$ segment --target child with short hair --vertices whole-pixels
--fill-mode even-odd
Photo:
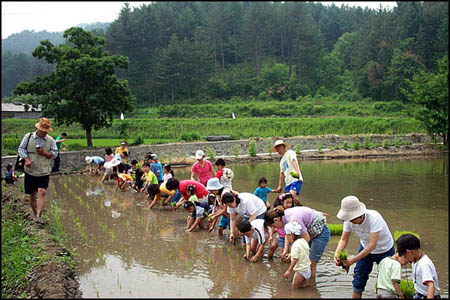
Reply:
[[[185,201],[183,205],[184,209],[188,212],[187,224],[186,229],[187,232],[191,232],[193,230],[197,227],[197,224],[201,229],[202,228],[201,223],[206,217],[205,213],[205,209],[199,205],[194,204],[198,202],[198,200],[197,196],[193,195],[187,200],[189,201]]]
[[[237,228],[242,235],[243,233],[246,246],[246,252],[244,256],[245,259],[253,263],[257,261],[262,258],[267,238],[269,235],[269,225],[262,219],[255,219],[249,222],[249,221],[242,217],[239,217],[237,221]],[[250,258],[250,251],[256,254]]]
[[[415,236],[411,234],[403,234],[396,240],[397,250],[400,257],[405,257],[406,261],[412,263],[412,273],[415,292],[413,298],[416,299],[424,299],[428,298],[441,299],[438,284],[438,276],[434,265],[430,258],[420,249],[420,240]]]
[[[216,173],[215,177],[219,179],[220,184],[226,189],[232,190],[232,181],[234,177],[234,172],[230,169],[225,167],[226,163],[225,162],[222,158],[220,158],[216,160],[215,165],[216,165],[218,170]]]
[[[146,191],[147,192],[147,196],[148,208],[151,209],[152,209],[161,198],[159,184],[151,183],[148,187]]]
[[[401,266],[406,264],[407,262],[405,258],[400,256],[398,251],[391,257],[386,257],[382,259],[378,266],[378,274],[376,286],[377,286],[377,298],[404,298],[401,290],[399,285],[401,280]]]
[[[144,173],[138,164],[139,163],[136,159],[131,161],[132,171],[132,177],[134,174],[134,181],[132,185],[132,188],[136,191],[138,191],[143,187],[144,183],[142,180],[142,176]]]
[[[4,178],[6,183],[9,184],[14,184],[18,179],[16,175],[15,177],[13,165],[12,164],[8,164],[6,168],[5,178]]]
[[[141,166],[143,172],[144,172],[141,178],[142,181],[144,181],[144,185],[141,189],[140,191],[143,192],[145,192],[151,183],[152,184],[158,184],[158,181],[156,176],[150,169],[150,164],[147,162]]]
[[[275,192],[275,190],[270,189],[272,188],[267,187],[267,179],[264,177],[260,177],[258,181],[258,186],[255,190],[253,194],[257,196],[263,200],[268,210],[269,208],[270,210],[270,204],[267,200],[267,194],[271,192]]]
[[[309,255],[309,250],[310,248],[307,241],[301,237],[301,226],[297,221],[293,221],[286,224],[284,228],[285,230],[286,237],[292,245],[290,255],[290,265],[287,271],[282,275],[288,279],[292,272],[295,271],[292,282],[292,289],[303,287],[305,282],[310,278],[311,274],[310,262]]]

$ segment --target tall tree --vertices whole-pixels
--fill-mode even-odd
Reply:
[[[56,47],[46,39],[33,52],[33,56],[44,59],[49,63],[56,63],[56,70],[44,77],[37,77],[36,81],[20,83],[14,91],[14,95],[29,94],[40,96],[42,103],[32,102],[33,107],[42,104],[43,114],[55,117],[56,125],[65,124],[80,123],[86,132],[87,143],[88,147],[92,147],[92,130],[111,126],[113,118],[120,114],[132,111],[135,98],[129,90],[127,81],[118,79],[114,73],[114,67],[126,68],[128,64],[128,58],[121,56],[111,56],[104,49],[104,38],[95,36],[77,27],[72,27],[64,32],[63,38],[67,38],[67,44],[63,44]]]
[[[424,70],[414,76],[412,80],[406,80],[410,87],[402,90],[403,94],[419,107],[416,113],[416,118],[422,122],[430,135],[435,135],[437,134],[443,137],[444,146],[448,144],[448,71],[449,67],[448,62],[448,56],[444,56],[442,59],[438,60],[438,73],[425,72]]]

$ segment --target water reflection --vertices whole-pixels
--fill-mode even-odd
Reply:
[[[60,210],[64,229],[69,237],[69,247],[76,249],[80,263],[80,280],[83,297],[259,297],[289,298],[351,297],[352,266],[348,275],[341,269],[334,266],[332,256],[339,238],[332,237],[318,266],[317,279],[304,289],[292,290],[289,281],[281,276],[288,266],[276,258],[269,261],[265,258],[261,263],[251,264],[243,259],[244,248],[240,245],[232,246],[227,241],[228,230],[223,238],[203,231],[186,233],[184,229],[186,222],[186,213],[181,210],[173,212],[167,207],[157,206],[151,211],[146,208],[144,195],[128,192],[114,191],[114,182],[100,184],[100,178],[87,175],[52,177],[49,195],[55,209]],[[422,247],[436,265],[443,295],[448,296],[448,158],[426,159],[363,161],[340,161],[300,162],[301,168],[305,181],[300,199],[304,204],[330,214],[329,223],[340,222],[335,216],[339,208],[341,199],[346,195],[355,194],[371,209],[376,209],[383,215],[391,230],[413,230],[422,236]],[[230,165],[236,176],[232,187],[239,191],[253,192],[260,176],[267,177],[269,187],[275,188],[278,183],[278,163]],[[371,274],[364,296],[375,297],[376,271]],[[350,254],[356,254],[359,239],[353,235],[347,248]],[[190,168],[176,169],[176,177],[180,179],[190,178]],[[268,199],[272,204],[277,194],[269,194]],[[409,267],[403,270],[411,273]]]

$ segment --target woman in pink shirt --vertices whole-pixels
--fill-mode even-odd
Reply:
[[[197,160],[192,167],[191,174],[191,180],[196,180],[193,174],[197,174],[199,182],[206,186],[209,179],[215,176],[215,174],[212,163],[208,160],[205,159],[205,155],[203,151],[199,149],[196,153],[196,158]]]

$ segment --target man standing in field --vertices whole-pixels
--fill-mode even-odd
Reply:
[[[281,140],[276,140],[272,149],[272,151],[277,153],[282,156],[280,163],[280,169],[279,184],[276,190],[277,193],[281,193],[283,181],[285,181],[285,193],[289,192],[293,197],[294,201],[298,206],[300,203],[297,196],[298,194],[299,196],[303,181],[303,178],[299,168],[299,166],[296,154],[293,150],[288,150],[289,144]]]
[[[45,118],[41,118],[39,123],[34,124],[38,131],[25,134],[19,146],[18,150],[19,156],[25,160],[24,172],[25,176],[24,183],[25,193],[30,195],[30,202],[35,218],[35,223],[43,224],[41,217],[42,210],[44,209],[46,197],[46,192],[49,182],[49,176],[51,172],[54,158],[58,155],[57,147],[54,139],[47,134],[52,130],[50,127],[51,122]]]

